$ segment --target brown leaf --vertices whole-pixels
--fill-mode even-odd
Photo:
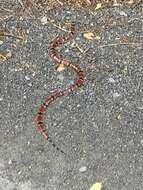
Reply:
[[[7,57],[5,55],[1,54],[0,55],[0,61],[6,61],[7,59]]]
[[[95,185],[94,183],[90,189],[91,190],[101,190],[102,186],[102,183],[100,182],[96,182]]]
[[[58,72],[63,72],[65,69],[65,65],[64,64],[60,64],[57,69]]]
[[[102,3],[98,3],[96,6],[95,10],[97,10],[101,8],[102,8]]]
[[[94,34],[91,32],[85,32],[83,35],[83,37],[89,40],[92,40],[94,38]]]

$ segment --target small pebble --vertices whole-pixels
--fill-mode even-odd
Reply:
[[[48,17],[44,16],[41,18],[41,21],[42,25],[43,25],[47,24],[48,20],[47,22],[47,18]]]
[[[143,146],[143,140],[140,140],[141,145]]]
[[[0,97],[0,101],[3,101],[3,97]]]
[[[11,58],[12,54],[10,50],[8,50],[8,53],[6,55],[7,58]]]
[[[8,163],[10,166],[12,164],[12,160],[9,160]]]
[[[87,167],[85,166],[82,167],[78,170],[81,172],[85,172],[87,169]]]
[[[26,99],[27,98],[24,94],[23,98]]]
[[[134,2],[134,0],[129,0],[127,3],[130,5],[132,5]]]
[[[64,76],[61,74],[56,77],[61,81],[65,80],[64,79]]]
[[[28,86],[32,86],[32,83],[28,83]]]
[[[67,49],[66,48],[65,53],[69,53],[69,49]]]
[[[23,21],[24,20],[22,16],[20,16],[19,20]]]
[[[111,83],[115,83],[116,82],[113,78],[109,78],[108,81]]]
[[[74,84],[74,80],[69,80],[69,84],[73,85]]]
[[[4,42],[0,40],[0,45],[4,44],[2,43]]]
[[[127,17],[128,16],[124,11],[120,11],[119,14],[122,16],[126,16]]]
[[[116,92],[114,93],[113,94],[113,98],[115,99],[121,96],[120,95],[120,94]]]
[[[77,108],[78,108],[82,105],[79,104],[77,104]]]
[[[100,40],[101,38],[101,37],[97,35],[98,36],[95,36],[96,41],[97,40]]]
[[[29,76],[25,76],[26,81],[27,80],[30,80],[30,77]]]
[[[17,125],[15,125],[15,129],[18,129],[19,126]]]
[[[17,173],[19,174],[17,175],[21,175],[22,173],[22,171],[20,169]]]
[[[126,100],[124,103],[125,106],[129,106],[129,102]]]

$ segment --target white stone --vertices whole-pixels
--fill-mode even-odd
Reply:
[[[26,99],[27,98],[24,94],[23,98]]]
[[[57,78],[61,81],[65,80],[64,79],[64,76],[62,75],[58,75]]]
[[[29,76],[25,76],[26,81],[27,80],[30,80],[30,77]]]
[[[123,11],[121,11],[118,13],[122,16],[126,16],[127,18],[127,14]]]
[[[116,93],[113,93],[113,98],[115,99],[121,96],[120,95],[118,92],[114,92]]]
[[[111,83],[115,83],[116,82],[113,78],[109,78],[108,81]]]
[[[10,165],[12,164],[12,160],[10,159],[8,162],[9,166]]]
[[[3,97],[0,97],[0,101],[3,101]]]
[[[48,17],[44,16],[41,18],[41,21],[42,25],[48,24],[47,23],[47,18]]]
[[[11,51],[8,51],[8,54],[7,52],[6,57],[11,58],[12,55]]]
[[[82,167],[78,170],[81,172],[85,172],[87,169],[87,167],[85,166]]]
[[[2,43],[4,42],[0,40],[0,45],[4,44]]]

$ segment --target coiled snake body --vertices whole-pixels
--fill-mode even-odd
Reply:
[[[62,91],[57,90],[54,92],[49,96],[47,98],[43,104],[39,107],[36,119],[36,127],[38,130],[44,137],[47,140],[59,151],[63,153],[64,153],[53,141],[49,136],[48,133],[46,126],[44,123],[44,115],[47,108],[51,103],[59,97],[68,95],[80,87],[83,86],[85,79],[85,75],[84,73],[79,66],[71,63],[70,62],[69,60],[60,58],[56,49],[56,48],[61,46],[66,43],[71,39],[72,39],[76,31],[75,32],[75,28],[74,24],[71,24],[70,30],[69,33],[64,34],[64,36],[55,38],[51,43],[49,53],[50,58],[57,64],[59,65],[62,64],[64,65],[75,72],[78,76],[78,78],[79,79],[75,80],[75,83],[69,86],[69,87]]]

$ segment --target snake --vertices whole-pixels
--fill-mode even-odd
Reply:
[[[75,24],[73,23],[71,23],[69,29],[70,30],[63,35],[64,36],[60,36],[56,37],[53,41],[51,41],[49,49],[49,56],[52,61],[57,65],[60,66],[61,64],[68,68],[68,69],[73,71],[78,77],[79,78],[75,79],[74,83],[65,89],[63,90],[56,90],[52,93],[46,99],[38,109],[38,111],[36,117],[36,127],[37,129],[45,139],[49,141],[56,150],[61,152],[65,154],[65,152],[59,148],[49,135],[47,127],[44,122],[44,117],[46,110],[57,98],[67,96],[69,95],[84,85],[85,81],[85,75],[83,71],[78,64],[74,64],[72,63],[67,59],[62,58],[61,54],[60,56],[57,49],[57,48],[61,47],[72,39],[74,38],[76,31]]]

